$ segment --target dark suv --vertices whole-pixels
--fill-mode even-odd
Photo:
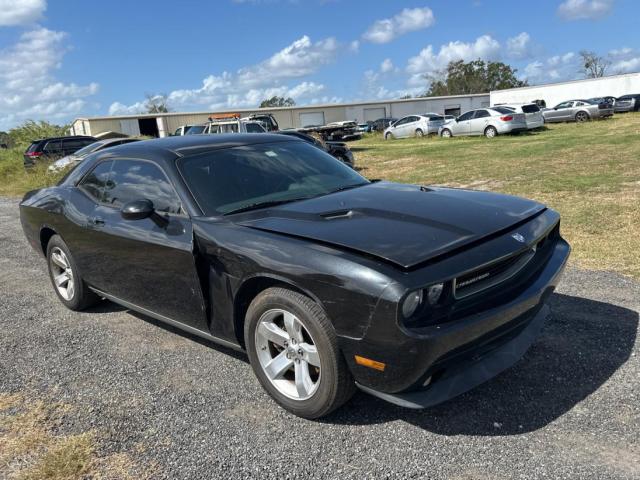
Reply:
[[[51,161],[74,153],[78,150],[96,141],[96,138],[89,136],[69,136],[65,137],[56,137],[34,140],[24,153],[24,165],[26,169],[34,166],[38,160],[42,160]]]

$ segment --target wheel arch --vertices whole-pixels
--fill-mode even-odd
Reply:
[[[52,228],[46,225],[40,229],[40,233],[39,235],[40,239],[40,243],[43,255],[47,255],[47,247],[50,240],[53,236],[58,233]]]
[[[278,287],[287,288],[309,297],[323,309],[322,302],[312,293],[296,284],[289,279],[277,275],[266,273],[254,275],[245,279],[242,283],[234,296],[233,305],[233,314],[234,330],[236,338],[240,345],[245,349],[244,340],[244,325],[246,313],[250,304],[260,293],[269,288]]]

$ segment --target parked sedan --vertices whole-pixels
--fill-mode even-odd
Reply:
[[[438,114],[427,114],[423,115],[410,115],[402,118],[392,124],[384,130],[384,139],[396,138],[421,137],[433,133],[437,133],[440,126],[444,124],[444,118]]]
[[[440,137],[448,138],[454,136],[466,136],[483,135],[490,139],[500,134],[513,133],[526,130],[527,126],[524,113],[516,113],[512,110],[508,108],[500,106],[494,106],[496,107],[473,110],[466,112],[455,119],[444,124],[439,130]]]
[[[390,125],[397,121],[397,118],[391,117],[384,117],[386,118],[382,118],[375,120],[372,124],[372,130],[375,131],[382,132]]]
[[[70,166],[76,165],[86,158],[89,154],[119,145],[139,141],[139,139],[131,138],[116,138],[112,139],[100,140],[92,143],[72,154],[58,160],[48,167],[48,172],[54,172],[59,171]]]
[[[104,298],[226,347],[246,351],[255,375],[268,393],[284,408],[305,418],[320,418],[346,402],[357,388],[404,407],[421,408],[443,402],[484,382],[518,361],[538,335],[548,314],[544,305],[558,282],[571,248],[559,233],[559,214],[534,201],[494,193],[369,181],[314,146],[294,138],[270,134],[231,134],[171,137],[128,144],[92,154],[56,186],[28,192],[20,204],[21,223],[30,245],[45,256],[54,292],[65,307],[80,311]]]
[[[552,108],[542,109],[545,122],[567,122],[571,121],[582,122],[588,121],[592,119],[604,118],[614,115],[614,110],[612,105],[595,102],[588,100],[570,100],[561,103]]]
[[[640,94],[629,94],[617,98],[614,107],[615,112],[618,113],[636,111],[640,111]]]

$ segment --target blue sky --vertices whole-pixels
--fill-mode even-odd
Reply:
[[[172,111],[211,111],[219,109],[255,107],[263,98],[275,95],[291,96],[300,104],[391,98],[424,92],[428,86],[425,74],[435,75],[451,60],[479,58],[504,61],[516,67],[521,78],[538,83],[580,78],[578,52],[583,49],[592,50],[610,59],[610,73],[640,71],[640,35],[637,30],[640,7],[638,0],[538,0],[534,2],[498,0],[401,1],[317,0],[224,0],[167,2],[139,0],[99,2],[88,0],[0,0],[0,130],[10,128],[29,118],[65,122],[79,116],[134,113],[142,111],[145,94],[167,94]]]

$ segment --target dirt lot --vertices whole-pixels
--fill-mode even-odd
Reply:
[[[525,479],[538,478],[640,478],[640,359],[637,339],[640,284],[614,273],[598,273],[571,268],[551,301],[552,314],[541,338],[514,368],[475,390],[441,406],[419,412],[401,409],[360,393],[345,408],[319,423],[301,420],[278,408],[260,387],[244,357],[183,334],[107,302],[90,312],[72,313],[57,301],[47,278],[44,260],[29,248],[20,230],[16,200],[0,200],[0,269],[0,478],[58,478],[50,472],[65,472],[72,478],[377,478]]]

